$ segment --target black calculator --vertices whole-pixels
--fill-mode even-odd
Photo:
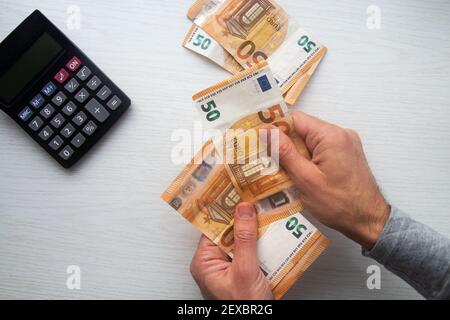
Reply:
[[[0,107],[55,159],[65,168],[69,168],[79,160],[114,124],[130,106],[130,99],[72,42],[37,9],[11,33],[0,45]]]

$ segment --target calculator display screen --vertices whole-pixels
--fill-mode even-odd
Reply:
[[[52,62],[52,60],[62,52],[63,47],[47,33],[43,33],[20,57],[6,72],[0,75],[0,99],[9,104],[30,82]]]

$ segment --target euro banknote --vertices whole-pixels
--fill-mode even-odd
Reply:
[[[211,139],[205,143],[203,147],[166,190],[161,198],[176,209],[180,214],[232,257],[233,253],[233,218],[235,207],[242,201],[250,201],[255,203],[259,225],[257,246],[261,269],[269,280],[275,298],[280,299],[286,292],[328,245],[329,241],[309,222],[302,215],[303,206],[298,192],[282,169],[267,178],[261,177],[261,162],[245,163],[227,163],[217,146]],[[229,127],[235,129],[241,129],[237,135],[244,134],[252,129],[261,129],[268,124],[278,126],[293,138],[297,150],[307,156],[307,151],[302,141],[293,137],[292,120],[287,114],[281,94],[266,63],[261,63],[229,79],[200,92],[193,97],[198,108],[198,102],[207,96],[199,110],[205,118],[205,108],[211,100],[223,96],[241,106],[244,111],[232,113],[235,117],[227,116]],[[271,94],[264,95],[263,89],[247,92],[247,95],[256,96],[243,102],[238,87],[248,88],[249,83],[270,91],[268,83],[276,88]],[[261,95],[269,100],[261,107],[248,105],[259,101]],[[226,148],[240,148],[234,143],[228,143],[228,138],[223,138]],[[224,111],[226,106],[220,103],[210,109]],[[237,179],[238,175],[243,175],[244,179]]]
[[[248,68],[261,61],[268,59],[277,82],[284,95],[312,65],[322,58],[326,51],[325,47],[314,37],[302,28],[273,0],[197,0],[189,10],[188,17],[194,19],[195,24],[215,40],[244,68]]]
[[[216,41],[197,25],[193,24],[186,35],[183,41],[183,46],[188,49],[200,55],[209,59],[229,72],[234,74],[245,69]],[[285,93],[284,98],[287,104],[292,105],[297,101],[326,52],[326,48],[319,53],[319,59],[307,70],[299,78],[289,90]]]

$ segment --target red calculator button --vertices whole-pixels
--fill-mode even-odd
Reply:
[[[66,64],[67,65],[65,66],[73,72],[77,70],[81,65],[81,61],[75,56]]]
[[[68,79],[69,75],[67,71],[63,68],[55,75],[54,79],[58,82],[61,83],[63,83]]]

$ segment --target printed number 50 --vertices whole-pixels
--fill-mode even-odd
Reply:
[[[212,100],[205,105],[201,105],[201,108],[203,112],[207,113],[206,118],[209,122],[211,122],[217,120],[220,116],[220,111],[216,109],[217,107],[214,101]]]
[[[194,42],[193,43],[194,46],[200,46],[202,50],[207,50],[211,44],[211,39],[207,38],[206,38],[202,35],[197,35],[197,36]]]
[[[286,229],[290,231],[294,231],[292,233],[298,240],[303,234],[303,232],[307,230],[307,227],[305,225],[301,224],[299,224],[299,219],[298,221],[297,217],[291,217],[286,224]]]
[[[317,45],[314,42],[310,41],[308,36],[304,35],[298,41],[298,45],[301,47],[308,53]]]

